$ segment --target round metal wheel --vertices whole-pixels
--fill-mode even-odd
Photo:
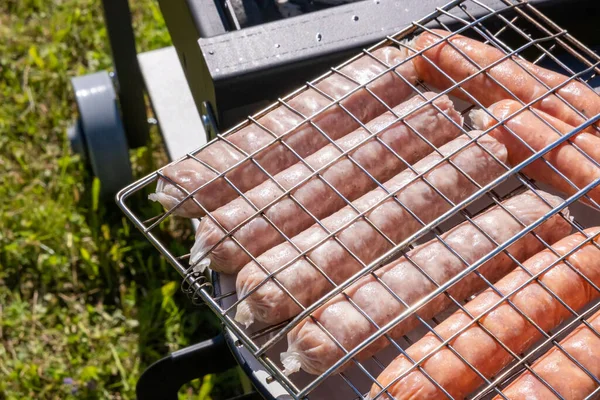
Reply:
[[[96,73],[71,79],[79,112],[79,117],[75,125],[69,128],[67,134],[74,152],[80,154],[88,160],[94,174],[101,182],[101,193],[105,196],[112,195],[132,181],[132,175],[127,142],[112,81],[106,70]]]

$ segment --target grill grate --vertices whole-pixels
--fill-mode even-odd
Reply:
[[[577,272],[569,262],[533,231],[552,216],[558,215],[588,238],[574,250],[593,240],[583,230],[585,225],[562,214],[563,210],[582,201],[592,207],[600,208],[588,193],[600,184],[598,179],[583,187],[579,187],[545,159],[546,154],[567,141],[600,169],[599,163],[571,142],[572,137],[599,121],[600,115],[589,120],[555,91],[576,79],[584,83],[594,79],[599,71],[600,58],[528,3],[517,0],[502,0],[503,7],[495,10],[479,0],[461,0],[451,2],[422,19],[313,81],[215,139],[205,146],[221,141],[245,155],[241,161],[221,172],[196,156],[200,149],[186,155],[215,173],[215,178],[190,193],[159,170],[123,189],[118,196],[118,203],[125,213],[183,276],[182,290],[194,300],[208,304],[245,347],[294,398],[304,398],[310,395],[342,365],[348,362],[354,365],[353,372],[340,372],[341,380],[357,398],[361,398],[372,383],[378,384],[382,394],[390,387],[380,385],[375,378],[387,363],[375,356],[367,362],[356,360],[356,354],[381,337],[387,338],[397,354],[406,354],[405,348],[416,340],[410,335],[396,341],[387,334],[394,326],[412,316],[417,316],[421,326],[416,338],[426,332],[434,332],[439,320],[424,320],[415,313],[440,294],[449,297],[455,308],[469,314],[464,305],[467,299],[455,299],[449,292],[450,288],[472,272],[495,291],[494,285],[477,270],[496,255],[505,254],[520,268],[525,268],[507,249],[525,235],[534,235],[541,244],[560,258],[544,271],[562,261]],[[433,167],[419,173],[376,134],[381,131],[372,132],[366,124],[344,107],[343,101],[359,90],[365,90],[396,117],[389,126],[430,104],[449,119],[433,102],[442,95],[450,94],[478,75],[484,74],[519,101],[515,95],[486,71],[511,57],[523,57],[537,64],[548,63],[571,78],[552,90],[527,70],[522,69],[548,90],[531,102],[520,104],[535,113],[531,105],[553,93],[586,120],[584,124],[564,135],[548,123],[543,121],[560,136],[558,140],[537,152],[520,139],[535,155],[510,168],[479,144],[478,140],[500,125],[517,137],[502,120],[482,133],[472,135],[468,118],[464,127],[457,126],[471,139],[462,147],[446,157],[413,127],[407,124],[409,129],[476,186],[476,192],[455,204],[426,179],[426,175]],[[195,266],[188,266],[190,254],[172,254],[153,232],[183,204],[145,221],[140,220],[129,203],[133,194],[155,183],[160,179],[170,182],[186,194],[184,201],[193,202],[226,233],[215,247],[227,239],[233,240],[268,275],[263,282],[274,281],[303,311],[292,320],[252,330],[243,328],[232,317],[238,304],[257,290],[261,285],[251,290],[240,300],[231,292],[214,295],[211,280]],[[421,81],[413,85],[396,70],[399,65],[385,65],[372,52],[386,44],[412,50],[404,40],[422,32],[430,32],[435,25],[453,32],[445,41],[476,66],[475,62],[448,40],[457,34],[474,37],[504,52],[504,57],[458,82],[436,67],[453,85],[408,113],[399,115],[369,88],[370,83],[387,74],[393,74],[419,94],[432,89]],[[583,312],[571,310],[565,302],[537,279],[543,272],[531,276],[525,285],[535,280],[573,314],[569,323],[552,332],[546,332],[517,308],[512,307],[539,330],[544,339],[526,354],[515,354],[478,321],[491,311],[473,318],[470,324],[449,339],[438,338],[442,343],[438,348],[447,347],[476,372],[484,383],[471,398],[477,399],[497,395],[506,398],[501,390],[525,369],[545,383],[529,365],[550,345],[560,347],[559,340],[582,322],[600,336],[585,320],[600,308],[600,301]],[[346,295],[346,299],[376,328],[376,332],[354,349],[345,349],[310,313],[366,275],[374,277],[406,310],[383,326],[379,326]],[[422,180],[448,203],[450,209],[428,223],[421,220],[349,154],[368,140],[375,140],[396,156],[415,176],[411,182]],[[495,250],[471,264],[463,260],[465,268],[461,273],[443,284],[438,284],[410,258],[409,252],[417,242],[433,238],[461,260],[460,256],[440,236],[458,222],[470,222],[495,245]],[[285,376],[274,349],[297,324],[305,318],[313,318],[346,355],[320,376],[299,379]],[[502,204],[503,200],[526,190],[532,191],[552,209],[542,218],[527,226],[505,243],[497,243],[473,221],[474,212],[493,206],[500,207],[518,221]],[[279,135],[260,124],[259,119],[277,107],[284,107],[302,119],[298,125],[309,124],[338,149],[340,155],[322,168],[314,169],[285,141],[297,127]],[[468,363],[448,342],[473,324],[477,324],[513,356],[513,362],[495,377],[489,378]],[[264,218],[299,254],[271,273],[233,235],[256,216]],[[292,192],[316,176],[354,209],[356,216],[337,230],[329,232],[326,226],[295,198]],[[380,188],[388,194],[368,210],[360,211],[321,175],[327,168],[345,156]],[[329,234],[303,252],[263,212],[283,198],[290,198]],[[217,179],[224,179],[254,210],[254,214],[233,229],[226,230],[194,195]],[[373,271],[402,255],[438,288],[414,304],[405,304]],[[328,280],[333,289],[313,305],[303,306],[277,278],[278,273],[303,257]],[[275,144],[281,144],[311,171],[311,175],[290,189],[286,189],[254,158],[262,151]],[[259,209],[227,178],[227,173],[246,162],[251,162],[285,194]],[[394,247],[371,263],[365,263],[337,237],[338,232],[360,219],[365,221]],[[362,269],[339,285],[305,255],[328,240],[335,240],[361,265]],[[421,224],[420,228],[409,237],[396,244],[366,216],[370,211],[391,198]],[[371,135],[350,149],[341,149],[313,120],[328,109],[337,105]],[[449,158],[471,144],[478,146],[489,154],[506,172],[486,185],[479,185]],[[523,174],[523,168],[540,159],[573,189],[574,194],[554,208],[538,193],[540,185]],[[229,140],[230,135],[250,124],[255,124],[273,137],[272,142],[249,154]],[[306,116],[291,107],[288,101],[309,88],[330,100],[330,104],[312,116]],[[360,57],[369,57],[384,66],[384,70],[366,82],[358,82],[340,70]],[[336,100],[318,88],[317,83],[335,73],[356,84],[356,88]],[[447,396],[452,398],[421,366],[429,357],[413,361],[413,367],[397,379],[418,368]],[[486,110],[479,101],[463,90],[472,104],[461,111],[465,117],[474,106]],[[578,63],[577,71],[568,66],[558,57],[566,53]],[[501,298],[494,307],[505,303],[512,304],[509,298],[512,294],[497,293]],[[422,54],[424,50],[410,55],[402,64]],[[600,383],[585,367],[577,363],[581,369]],[[364,376],[360,383],[354,376],[358,374]],[[584,276],[596,291],[600,289]],[[548,386],[559,399],[559,394]]]

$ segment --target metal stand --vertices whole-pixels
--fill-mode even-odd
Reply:
[[[129,147],[134,148],[145,145],[149,137],[146,108],[144,97],[143,81],[137,59],[137,53],[129,5],[127,0],[102,0],[105,22],[110,43],[114,68],[118,83],[118,89],[121,112]]]

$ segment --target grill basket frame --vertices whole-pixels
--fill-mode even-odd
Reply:
[[[539,191],[538,185],[520,171],[528,165],[541,159],[565,180],[569,179],[544,159],[544,155],[566,142],[585,129],[600,121],[600,114],[567,133],[557,140],[518,165],[511,167],[505,166],[505,173],[485,186],[481,186],[472,194],[429,223],[423,223],[419,230],[370,263],[332,290],[317,303],[304,308],[301,314],[290,321],[253,332],[247,330],[234,321],[232,313],[241,299],[228,306],[223,306],[223,299],[236,295],[232,292],[215,295],[209,275],[187,265],[189,254],[174,255],[153,232],[164,221],[169,218],[177,207],[147,220],[141,220],[128,202],[134,194],[163,179],[177,185],[161,172],[166,166],[124,188],[117,196],[117,203],[131,221],[166,258],[183,278],[182,289],[195,302],[207,304],[236,338],[236,345],[245,347],[284,388],[296,399],[305,398],[328,378],[338,367],[347,362],[353,363],[371,379],[376,380],[354,356],[360,351],[388,332],[392,327],[413,315],[422,307],[441,293],[449,296],[448,289],[496,255],[505,252],[514,243],[526,235],[534,234],[533,230],[548,219],[581,200],[600,209],[600,205],[588,196],[589,191],[600,185],[599,179],[582,188],[576,187],[576,193],[565,197],[565,203],[551,209],[545,216],[522,230],[508,241],[497,245],[493,251],[476,262],[469,265],[458,275],[441,285],[427,296],[411,306],[406,305],[406,310],[384,326],[377,328],[377,332],[354,349],[345,350],[346,355],[325,373],[315,377],[307,384],[300,386],[290,377],[285,376],[280,363],[267,355],[267,351],[276,343],[285,339],[285,335],[298,323],[327,301],[343,291],[356,281],[374,271],[399,256],[405,256],[413,244],[427,235],[432,235],[444,244],[439,226],[459,214],[464,221],[470,221],[472,215],[465,209],[476,201],[484,198],[489,200],[489,206],[498,205],[508,196],[499,196],[494,189],[511,179],[519,180],[519,186],[507,195],[511,196],[524,190]],[[541,98],[553,94],[573,79],[585,83],[600,73],[600,57],[546,17],[527,1],[513,0],[502,0],[506,7],[502,9],[492,9],[486,6],[484,0],[454,0],[394,35],[390,36],[302,87],[284,97],[208,143],[169,165],[191,158],[211,169],[218,175],[212,180],[223,178],[227,180],[226,174],[239,165],[249,160],[276,182],[273,178],[253,157],[275,142],[282,143],[302,161],[301,157],[283,141],[294,129],[279,136],[270,131],[274,141],[251,154],[247,154],[226,138],[249,124],[259,124],[258,120],[276,107],[285,107],[298,114],[286,101],[308,89],[318,90],[322,95],[329,97],[317,88],[316,83],[333,74],[342,74],[341,68],[359,57],[370,57],[377,60],[371,52],[385,45],[406,46],[404,40],[424,31],[429,31],[433,25],[458,25],[445,40],[452,46],[451,38],[456,34],[474,33],[483,40],[505,52],[505,57],[491,65],[487,69],[513,56],[520,56],[524,53],[540,53],[534,62],[550,61],[571,78],[532,102],[523,105],[520,111],[527,108],[535,112],[531,105]],[[503,395],[501,389],[524,370],[536,374],[529,366],[532,358],[549,345],[558,345],[558,341],[600,307],[600,299],[585,311],[576,313],[570,322],[551,334],[544,332],[544,341],[520,357],[493,380],[485,379],[486,384],[476,392],[472,398],[484,398],[492,393]],[[218,172],[195,156],[200,150],[218,141],[224,141],[246,155],[243,160],[222,172]],[[327,137],[311,120],[330,107],[338,105],[345,109],[340,102],[358,90],[365,89],[375,96],[366,85],[387,73],[395,73],[415,90],[422,93],[429,89],[422,83],[412,85],[394,70],[398,65],[385,66],[385,70],[368,82],[360,84],[345,96],[337,100],[331,99],[330,105],[312,116],[299,115],[304,119],[299,125],[310,124]],[[222,241],[228,238],[235,240],[233,234],[248,221],[262,213],[267,208],[316,175],[323,180],[319,173],[336,161],[354,150],[356,146],[345,151],[336,159],[316,171],[306,164],[314,172],[299,185],[285,191],[283,196],[261,209],[256,209],[255,214],[232,230],[228,231]],[[576,73],[555,55],[556,49],[567,53],[581,63],[584,69]],[[192,195],[213,181],[209,181],[194,192],[189,192],[179,186],[186,196],[186,201],[192,201],[219,225],[218,221]],[[475,75],[486,74],[486,70],[479,69],[476,73],[440,92],[438,96],[425,102],[419,109],[444,94],[448,94]],[[525,44],[516,48],[506,44],[502,38],[505,33],[520,35]],[[532,38],[528,37],[521,24],[534,27],[543,36]],[[503,121],[498,121],[494,126],[468,142],[477,144],[476,140],[497,127],[501,126],[510,131]],[[505,25],[499,30],[491,32],[485,23],[492,19]],[[342,374],[342,378],[350,385],[358,398],[362,397],[362,391],[355,387],[350,379]],[[575,231],[583,233],[583,225],[576,220],[568,220]],[[311,249],[330,239],[337,240],[333,232]],[[471,12],[471,8],[488,11],[476,16]],[[434,324],[421,320],[426,329],[434,329]],[[403,63],[423,53],[424,49],[408,57]],[[458,308],[462,307],[464,299],[453,300]],[[471,98],[476,107],[486,109],[478,101]],[[290,264],[307,253],[310,249],[299,254]],[[600,168],[600,164],[584,153],[586,157]],[[269,274],[267,279],[277,279],[275,272]],[[419,360],[412,369],[419,368],[423,360]],[[369,132],[373,135],[367,140],[375,139],[378,132]],[[382,202],[389,198],[397,200],[391,192]],[[384,187],[374,177],[370,176],[379,187]],[[544,246],[551,249],[550,245],[538,237]],[[397,121],[405,118],[407,115],[396,115]],[[353,115],[362,128],[369,129]],[[422,179],[424,173],[419,173],[415,179]],[[258,262],[255,257],[248,253],[253,261]],[[590,242],[593,238],[588,237],[584,244]],[[402,346],[396,343],[397,348],[402,352]],[[384,103],[387,109],[393,112],[390,106]],[[382,386],[381,390],[384,394],[387,388]],[[362,217],[359,213],[353,222]],[[448,339],[439,347],[448,344]],[[451,161],[447,155],[443,160]],[[463,132],[469,132],[468,125]],[[245,196],[236,188],[240,196]],[[479,316],[471,324],[478,322]],[[502,302],[509,297],[503,296]],[[563,255],[558,261],[564,261]]]

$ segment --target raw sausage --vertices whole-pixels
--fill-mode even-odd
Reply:
[[[322,181],[328,182],[351,202],[375,186],[375,182],[348,158],[342,158],[320,173],[321,178],[314,178],[292,192],[295,201],[287,196],[264,211],[265,216],[288,237],[296,235],[314,223],[314,219],[294,201],[300,202],[316,219],[324,218],[343,207],[347,203]],[[430,104],[405,117],[405,122],[394,122],[397,118],[389,111],[366,124],[370,131],[378,133],[379,139],[408,163],[416,162],[431,151],[431,147],[416,134],[413,129],[438,148],[459,135],[462,118],[446,95],[433,101],[436,107],[447,115],[446,118]],[[204,265],[210,264],[213,270],[233,274],[251,260],[235,241],[228,239],[214,247],[225,234],[211,218],[205,218],[201,222],[196,233],[196,240],[191,252],[191,264],[197,263],[207,251],[209,256],[201,261]],[[351,153],[353,159],[381,183],[406,168],[405,163],[377,140],[373,138]],[[245,223],[233,236],[253,255],[257,256],[284,240],[283,236],[262,216]],[[228,231],[242,223],[254,213],[254,208],[244,199],[240,197],[210,214]],[[246,197],[258,208],[264,207],[282,196],[282,191],[275,182],[268,180],[246,193]],[[274,176],[275,180],[287,190],[311,176],[311,170],[301,162]],[[339,156],[340,152],[332,143],[307,158],[303,161],[314,169],[319,169]],[[367,130],[361,128],[338,140],[335,144],[342,149],[350,149],[368,138],[370,134]],[[420,97],[416,97],[394,108],[395,114],[404,115],[426,101]],[[436,93],[424,93],[428,100]]]
[[[505,60],[461,84],[462,89],[466,90],[485,107],[504,99],[514,99],[514,96],[527,104],[568,80],[567,76],[542,68],[517,57],[512,57]],[[424,57],[415,57],[414,64],[420,79],[440,89],[447,89],[454,84],[435,67],[437,66],[457,83],[507,56],[501,50],[478,41],[460,35],[456,35],[449,39],[452,45],[444,41],[424,52]],[[556,91],[564,101],[553,93],[536,102],[533,106],[573,126],[577,126],[585,120],[565,102],[569,102],[572,106],[588,118],[596,116],[600,111],[600,96],[588,87],[575,79]],[[423,32],[409,43],[417,50],[422,50],[443,40],[451,32],[435,29],[431,32]],[[455,89],[451,93],[465,100],[473,102],[461,89]],[[476,65],[467,59],[464,55],[470,58]],[[505,90],[501,85],[507,88],[512,94]],[[545,88],[545,83],[550,89]],[[493,78],[502,85],[496,83]],[[589,128],[590,132],[595,128]]]
[[[425,224],[452,207],[432,186],[455,204],[476,190],[475,185],[446,160],[424,176],[429,184],[421,179],[410,182],[417,176],[410,170],[406,170],[385,183],[384,187],[390,192],[395,193],[394,199],[386,199],[386,191],[379,188],[368,193],[352,204],[361,212],[367,212],[366,217],[393,242],[398,243],[423,226],[409,213],[407,208]],[[355,221],[357,214],[352,207],[347,206],[320,222],[331,232],[343,228],[335,236],[366,265],[393,246],[362,217]],[[300,310],[297,304],[270,279],[256,291],[238,305],[236,319],[248,326],[256,319],[268,323],[281,322],[297,314]],[[492,138],[484,135],[476,144],[472,144],[451,157],[452,162],[477,183],[483,185],[504,172],[504,168],[479,146],[484,147],[502,162],[506,159],[506,148]],[[285,286],[302,305],[310,305],[330,289],[331,285],[306,258],[302,257],[276,275],[277,280]],[[334,239],[328,239],[308,253],[308,257],[335,283],[340,283],[362,268],[361,264]],[[276,270],[299,254],[288,241],[271,249],[259,257],[258,261],[270,271]],[[266,279],[266,274],[256,263],[250,262],[238,274],[236,286],[239,299]],[[326,231],[317,224],[291,239],[303,251],[328,237]],[[438,164],[442,157],[436,151],[412,166],[419,174]],[[462,136],[438,149],[444,155],[449,155],[465,146],[469,138]],[[395,199],[402,203],[403,207]]]
[[[507,302],[502,303],[491,311],[491,307],[502,298],[490,288],[466,304],[465,309],[473,316],[484,315],[479,322],[514,353],[520,354],[541,337],[541,333],[516,310],[514,306],[546,332],[554,328],[571,316],[570,312],[537,282],[533,280],[510,297],[512,305]],[[486,377],[491,377],[512,361],[512,356],[491,336],[475,323],[451,341],[452,348]],[[421,364],[423,369],[454,398],[463,398],[483,383],[478,375],[447,347],[443,347]],[[398,356],[376,379],[381,386],[391,385],[387,392],[397,400],[414,398],[418,394],[418,399],[438,399],[445,398],[444,394],[418,370],[413,370],[401,379],[396,380],[413,366],[412,362],[403,356]],[[600,295],[584,278],[561,261],[549,269],[538,279],[548,288],[574,310],[580,309]],[[532,275],[544,270],[559,258],[550,250],[544,250],[523,263],[527,271],[519,267],[494,285],[500,293],[505,294],[512,292],[528,281]],[[596,245],[588,243],[566,258],[570,264],[596,285],[600,284],[600,250]],[[458,311],[435,328],[437,334],[446,339],[468,325],[473,320],[464,311]],[[420,360],[431,353],[441,342],[433,333],[429,333],[407,349],[407,354],[414,360]],[[552,247],[559,255],[565,255],[585,240],[584,235],[577,233],[555,243]],[[584,231],[599,241],[600,226]],[[380,391],[380,385],[374,384],[369,395],[373,399]]]
[[[433,150],[414,130],[436,147],[443,145],[459,135],[462,118],[446,95],[433,101],[436,107],[447,115],[443,115],[432,105],[428,105],[408,115],[403,121],[395,122],[397,118],[390,111],[367,123],[367,128],[372,132],[376,132],[381,142],[372,138],[350,153],[354,160],[380,182],[384,182],[405,169],[406,165],[401,159],[411,164],[425,156]],[[345,201],[330,187],[323,180],[327,181],[343,196],[352,201],[375,187],[376,183],[355,164],[347,158],[342,158],[321,172],[319,177],[315,177],[292,192],[295,201],[287,196],[264,211],[265,216],[288,237],[292,237],[309,227],[316,221],[294,201],[303,205],[315,218],[322,219],[346,205]],[[197,229],[195,243],[191,251],[191,265],[195,264],[208,251],[208,257],[202,260],[203,265],[209,264],[213,270],[233,274],[252,260],[234,240],[228,239],[214,247],[226,234],[211,218],[204,218]],[[257,256],[284,241],[284,237],[262,215],[244,224],[233,236],[253,255]],[[210,213],[228,232],[254,214],[255,210],[244,198],[238,198]],[[244,194],[259,210],[282,196],[283,192],[273,180],[268,180]],[[302,161],[273,177],[287,190],[309,178],[312,172]],[[342,153],[331,143],[305,159],[305,163],[316,170],[336,159]],[[339,140],[335,143],[340,149],[347,150],[368,139],[371,135],[368,130],[361,128]],[[425,98],[416,96],[393,109],[397,115],[404,115],[437,94],[429,92],[424,94]],[[386,145],[397,154],[391,152]]]
[[[301,250],[307,250],[324,240],[308,253],[308,257],[335,283],[340,283],[363,267],[337,240],[342,243],[366,265],[393,247],[370,223],[375,226],[395,244],[400,242],[422,227],[421,223],[410,214],[408,210],[426,224],[452,207],[435,189],[455,204],[475,191],[477,187],[454,166],[459,168],[478,184],[484,185],[504,172],[504,167],[483,149],[488,151],[502,162],[507,157],[505,147],[491,137],[486,136],[467,146],[469,139],[464,135],[437,149],[444,155],[456,154],[450,158],[455,166],[447,161],[440,162],[442,156],[435,152],[415,164],[412,168],[419,174],[423,173],[427,183],[421,178],[412,181],[417,175],[410,170],[405,170],[384,184],[388,192],[395,193],[394,198],[386,198],[387,191],[379,187],[352,203],[359,212],[365,212],[369,222],[362,217],[358,218],[353,208],[347,206],[320,222],[331,232],[341,230],[336,235],[337,241],[333,238],[326,240],[327,232],[319,225],[315,225],[291,239]],[[236,320],[249,326],[255,319],[268,323],[281,322],[297,314],[301,308],[270,278],[266,283],[237,306]],[[302,305],[308,306],[316,301],[331,288],[331,284],[310,263],[306,257],[301,257],[276,275],[276,279],[284,285]],[[296,257],[298,253],[288,241],[271,249],[259,257],[258,261],[270,271],[274,271]],[[266,279],[266,274],[257,263],[251,262],[239,272],[236,283],[237,293],[240,299]]]
[[[491,287],[464,306],[467,312],[474,316],[482,316],[480,323],[509,349],[516,354],[520,354],[542,337],[541,332],[522,315],[527,316],[545,332],[555,328],[572,315],[566,308],[547,291],[548,288],[574,310],[580,309],[600,295],[581,275],[561,261],[539,277],[546,289],[536,281],[525,284],[533,275],[543,271],[560,258],[547,248],[522,264],[526,270],[519,267],[494,285],[497,291],[505,295],[525,285],[510,297],[512,305],[505,301],[495,308],[491,308],[502,299]],[[463,398],[482,384],[482,379],[448,347],[435,351],[441,342],[431,331],[405,351],[415,362],[426,356],[432,356],[421,363],[422,369],[454,398]],[[476,323],[456,336],[450,343],[455,351],[487,378],[492,377],[514,359],[509,352]],[[413,369],[400,379],[414,364],[404,356],[398,356],[377,378],[378,383],[384,387],[390,385],[388,393],[396,399],[439,399],[447,397],[419,370]],[[589,242],[567,257],[571,265],[596,285],[600,284],[600,248]],[[442,339],[447,339],[471,323],[473,318],[463,311],[457,311],[434,329]],[[585,235],[576,232],[551,246],[560,255],[565,255],[585,240]],[[600,226],[584,231],[599,241]],[[371,400],[380,393],[380,386],[375,382],[370,393]]]
[[[524,145],[518,137],[523,140],[537,152],[561,137],[554,131],[551,127],[545,124],[542,118],[548,122],[560,132],[565,133],[572,131],[573,127],[540,111],[536,111],[539,117],[529,110],[525,110],[504,122],[507,126],[517,137],[501,126],[493,130],[490,134],[507,146],[509,157],[509,164],[516,165],[531,156],[533,152]],[[600,177],[600,169],[571,144],[565,143],[543,156],[553,165],[581,189]],[[497,119],[493,118],[484,111],[478,110],[471,112],[471,118],[475,126],[479,129],[486,130],[500,121],[504,120],[522,108],[518,102],[510,100],[503,100],[493,105],[488,109]],[[542,161],[538,160],[526,167],[523,171],[532,178],[546,183],[567,194],[572,194],[577,191],[563,178]],[[595,160],[600,162],[600,139],[594,135],[586,132],[582,132],[572,138],[571,142]],[[596,201],[600,202],[600,188],[596,187],[588,193]]]
[[[284,141],[302,157],[309,155],[331,142],[309,123],[299,125],[303,119],[300,115],[284,106],[279,106],[257,121],[278,136],[294,128],[294,133],[287,135]],[[275,143],[272,135],[253,123],[226,138],[232,143],[249,154],[273,143],[253,158],[268,172],[273,175],[298,162],[297,157],[281,143]],[[191,192],[208,182],[218,175],[192,158],[188,158],[180,162],[169,166],[162,171],[165,176]],[[393,108],[412,94],[412,88],[391,70],[366,86],[389,106]],[[335,105],[314,118],[313,122],[334,141],[358,128],[360,124],[339,106]],[[222,139],[201,150],[194,156],[205,162],[217,171],[222,172],[244,159],[244,155]],[[388,110],[364,88],[355,92],[340,103],[362,122],[366,122]],[[237,197],[237,192],[221,177],[197,192],[194,196],[207,210],[212,211]],[[253,162],[247,161],[228,173],[227,177],[241,192],[245,192],[266,180],[267,176]],[[313,89],[308,89],[288,101],[288,105],[303,116],[310,117],[330,104],[331,100]],[[340,69],[345,74],[362,85],[386,69],[382,64],[368,56],[364,56]],[[333,98],[338,99],[357,87],[356,83],[339,74],[333,74],[315,85],[320,90]],[[150,200],[159,201],[167,210],[174,207],[186,197],[183,192],[165,179],[160,179],[154,194],[150,195]],[[391,47],[384,47],[373,52],[373,55],[388,65],[398,65],[406,56],[406,51]],[[173,212],[177,215],[193,218],[203,216],[203,211],[193,200],[188,199]],[[404,62],[395,69],[411,83],[417,80],[412,62]]]
[[[388,286],[409,307],[429,293],[434,291],[436,287],[412,262],[417,265],[440,285],[465,269],[465,264],[436,238],[408,252],[410,261],[404,257],[385,266],[374,273],[383,283],[371,276],[366,276],[344,291],[352,303],[343,295],[338,296],[316,311],[288,333],[288,351],[282,354],[282,362],[288,374],[297,371],[300,367],[307,372],[317,375],[324,372],[345,354],[315,321],[316,320],[347,350],[352,350],[376,331],[376,327],[354,306],[359,307],[380,328],[405,310],[403,304],[390,294],[383,284]],[[529,191],[503,201],[503,207],[496,206],[473,219],[476,226],[468,220],[440,237],[467,263],[471,264],[492,251],[497,246],[484,235],[489,235],[496,243],[502,244],[521,231],[526,226],[545,216],[550,209],[544,200],[554,207],[562,203],[562,199],[540,191],[541,198]],[[548,243],[553,243],[569,234],[572,230],[568,221],[557,214],[534,231]],[[516,267],[514,261],[502,252],[477,270],[490,281],[494,282]],[[543,249],[542,243],[530,233],[507,249],[516,260],[523,261]],[[485,288],[485,283],[474,274],[470,274],[451,288],[450,293],[460,301]],[[432,318],[453,303],[447,296],[440,296],[419,310],[419,315],[425,319]],[[388,333],[390,337],[398,339],[419,325],[419,321],[412,317],[405,320]],[[390,344],[389,339],[381,338],[360,353],[359,360],[365,360]]]
[[[532,365],[530,368],[566,400],[578,400],[586,398],[598,387],[596,382],[569,358],[569,356],[573,358],[591,373],[595,378],[600,378],[600,337],[586,326],[582,325],[560,342],[561,349],[554,347]],[[530,372],[526,371],[506,388],[501,391],[509,400],[542,400],[559,399],[552,391]],[[600,311],[587,320],[596,332],[600,332]],[[498,396],[493,400],[498,400],[502,398]],[[568,352],[568,356],[563,351]]]

